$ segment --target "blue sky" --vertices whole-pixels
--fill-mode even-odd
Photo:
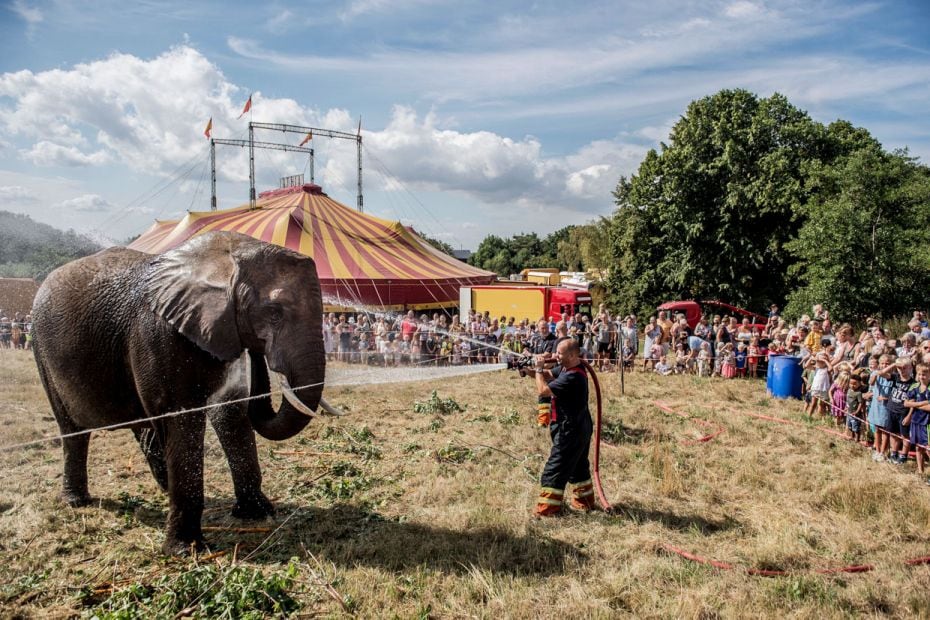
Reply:
[[[657,145],[692,100],[726,88],[746,88],[765,97],[777,91],[822,123],[841,117],[868,129],[888,148],[904,147],[930,162],[930,3],[730,0],[697,2],[447,2],[435,0],[374,0],[247,3],[150,0],[144,2],[12,0],[0,5],[0,208],[117,242],[143,230],[153,221],[209,208],[208,148],[201,131],[212,115],[215,137],[245,137],[246,121],[236,119],[249,93],[254,93],[253,120],[354,130],[361,115],[365,148],[365,211],[404,222],[454,245],[473,249],[487,234],[542,233],[610,213],[617,178],[634,172],[645,151]],[[354,145],[315,138],[316,178],[330,195],[353,206],[355,181]],[[218,152],[220,207],[239,205],[247,200],[247,158],[242,150]],[[256,159],[259,190],[274,184],[279,176],[306,171],[305,156],[260,151]],[[299,135],[264,134],[261,139],[300,142]]]

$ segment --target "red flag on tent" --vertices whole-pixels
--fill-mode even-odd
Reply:
[[[250,95],[244,107],[242,112],[238,118],[237,119],[237,120],[242,118],[241,117],[251,110],[252,102],[252,95]]]
[[[204,134],[207,139],[211,138],[212,124],[212,118],[211,116],[208,122],[204,131]]]
[[[302,146],[308,142],[312,140],[312,131],[311,131],[306,134],[306,136],[303,140],[298,146]]]

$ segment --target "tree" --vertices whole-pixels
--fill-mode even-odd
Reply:
[[[70,261],[99,251],[102,247],[90,239],[78,234],[71,230],[65,232],[48,225],[35,222],[28,216],[4,211],[0,211],[0,277],[29,277],[41,280],[56,268]]]
[[[526,268],[535,267],[555,267],[556,259],[544,251],[544,244],[535,233],[517,235],[506,240],[500,238],[495,235],[490,235],[483,240],[470,260],[471,264],[486,270],[493,271],[502,276],[517,273]]]
[[[851,140],[846,126],[831,127],[831,131],[850,145],[860,147],[829,166],[818,167],[811,172],[811,184],[819,190],[812,200],[802,208],[804,223],[796,239],[787,245],[798,261],[792,270],[802,285],[789,295],[788,312],[797,315],[808,312],[813,303],[824,303],[835,316],[862,318],[871,315],[895,316],[926,305],[930,287],[930,170],[903,152],[884,153],[876,141]]]
[[[453,255],[454,249],[451,245],[443,241],[433,238],[422,233],[417,232],[416,234],[420,236],[424,240],[432,246],[438,250],[449,255]]]
[[[778,94],[763,100],[745,90],[725,90],[692,103],[670,133],[670,143],[648,153],[634,176],[621,178],[614,195],[618,206],[609,229],[614,266],[608,287],[610,301],[622,311],[650,312],[656,304],[671,298],[717,298],[757,308],[782,299],[788,284],[786,271],[795,259],[784,247],[797,233],[796,209],[806,201],[805,166],[827,154],[826,130]]]

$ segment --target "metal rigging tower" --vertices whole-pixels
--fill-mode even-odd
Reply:
[[[339,131],[313,127],[284,124],[249,122],[249,140],[229,139],[211,139],[211,210],[217,210],[216,193],[216,167],[215,144],[248,147],[249,151],[249,177],[250,181],[249,202],[251,210],[256,208],[255,169],[254,148],[306,153],[310,154],[310,180],[314,183],[314,149],[281,143],[258,141],[254,140],[254,130],[259,129],[304,134],[314,137],[320,136],[337,139],[345,139],[355,141],[357,149],[357,211],[364,212],[362,184],[362,137],[360,131],[355,134]]]

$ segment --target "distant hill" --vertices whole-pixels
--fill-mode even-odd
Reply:
[[[33,278],[40,280],[57,267],[74,259],[94,253],[103,248],[98,243],[71,230],[62,231],[51,226],[34,221],[28,216],[0,210],[0,277]]]

